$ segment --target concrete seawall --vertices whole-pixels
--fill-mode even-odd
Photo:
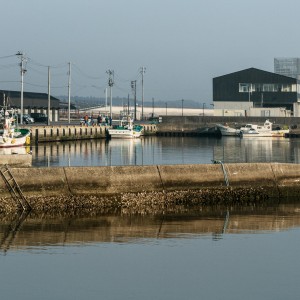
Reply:
[[[31,132],[31,144],[37,144],[41,142],[49,142],[70,141],[88,139],[99,139],[107,137],[107,126],[87,126],[89,127],[78,125],[49,125],[51,126],[44,125],[34,126],[30,126]],[[156,134],[157,129],[155,124],[143,124],[144,128],[144,135],[152,135]],[[26,127],[25,125],[22,127]]]
[[[39,168],[9,168],[19,186],[32,207],[40,210],[60,208],[60,203],[65,207],[69,207],[69,200],[74,208],[80,202],[79,207],[84,207],[88,203],[89,208],[106,205],[105,200],[114,198],[114,203],[118,205],[126,199],[127,206],[133,204],[138,205],[140,201],[146,203],[152,202],[156,196],[157,201],[163,203],[168,196],[168,202],[178,203],[183,201],[187,205],[201,201],[206,204],[215,203],[214,197],[218,197],[218,204],[226,204],[227,198],[231,197],[233,202],[238,204],[243,198],[260,200],[259,199],[286,197],[300,197],[300,165],[275,163],[243,163],[239,164],[226,164],[223,169],[220,164],[202,165],[170,165],[148,166],[121,166],[99,167],[73,167]],[[0,192],[2,198],[10,198],[10,194],[3,180],[0,178]],[[226,184],[224,175],[228,177],[229,188]],[[74,197],[76,200],[73,204]],[[111,201],[109,205],[113,205]]]

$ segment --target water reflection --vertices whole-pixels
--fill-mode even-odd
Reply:
[[[119,215],[113,214],[93,216],[40,216],[35,214],[2,217],[0,221],[0,249],[5,252],[11,249],[24,249],[34,247],[53,246],[57,245],[61,246],[74,244],[105,243],[109,242],[126,243],[139,243],[155,239],[210,237],[214,240],[220,240],[225,234],[256,233],[288,230],[293,228],[300,227],[300,203],[295,203],[270,204],[262,207],[228,208],[204,208],[187,211],[181,214],[138,216],[140,215]]]
[[[298,139],[273,138],[248,138],[243,139],[231,137],[218,139],[214,138],[169,137],[145,137],[141,139],[129,140],[116,139],[118,140],[89,140],[72,142],[40,144],[32,149],[32,163],[34,167],[49,166],[101,166],[124,165],[143,165],[166,164],[207,164],[212,162],[212,160],[221,160],[228,163],[241,162],[269,162],[300,163],[300,143]]]
[[[228,163],[246,162],[271,162],[294,163],[299,163],[300,159],[300,145],[298,139],[277,138],[261,137],[259,138],[255,137],[240,139],[241,138],[224,137],[218,144],[214,146],[214,156],[216,160],[221,160]]]
[[[27,154],[31,153],[31,151],[30,146],[25,146],[23,147],[14,147],[4,148],[0,148],[0,155],[4,155],[19,154]]]

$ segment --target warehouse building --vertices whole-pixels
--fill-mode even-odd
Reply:
[[[263,116],[268,117],[273,116],[300,116],[300,108],[299,110],[300,101],[298,92],[299,90],[298,79],[254,68],[250,68],[244,70],[213,78],[213,93],[214,109],[215,115],[222,116]]]
[[[48,93],[43,93],[23,92],[23,114],[39,113],[43,113],[48,115]],[[0,90],[0,106],[3,106],[5,98],[6,100],[7,98],[8,104],[11,108],[17,108],[20,112],[21,106],[21,92],[19,91]],[[60,104],[60,100],[52,96],[50,98],[50,121],[58,121],[59,115]]]

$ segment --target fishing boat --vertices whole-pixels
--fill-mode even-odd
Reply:
[[[4,109],[0,115],[0,148],[18,147],[20,146],[29,145],[30,143],[30,131],[29,129],[21,128],[17,128],[15,122],[16,124],[16,119],[14,115],[14,111],[10,110]]]
[[[254,129],[250,129],[249,131],[245,132],[241,132],[241,137],[285,137],[286,134],[289,133],[289,130],[275,130],[265,131],[261,131]]]
[[[286,135],[285,134],[289,133],[289,130],[279,129],[275,129],[274,131],[272,127],[273,123],[268,120],[266,120],[263,125],[249,124],[248,123],[245,127],[241,127],[240,132],[240,136],[243,137],[283,137]]]
[[[114,126],[113,127],[108,129],[108,133],[109,137],[114,138],[138,138],[142,135],[144,127],[142,125],[134,124],[133,120],[130,116],[126,116],[121,119],[118,125]]]
[[[233,128],[229,126],[228,125],[228,124],[223,125],[221,124],[216,124],[216,126],[219,130],[220,131],[222,136],[239,136],[240,134],[240,129]]]

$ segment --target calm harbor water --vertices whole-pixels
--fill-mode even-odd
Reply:
[[[145,137],[145,138],[133,140],[92,140],[51,144],[53,143],[41,144],[32,148],[33,166],[37,167],[58,166],[100,166],[123,165],[148,165],[171,164],[210,164],[214,160],[221,160],[226,163],[245,162],[273,162],[296,163],[300,163],[300,139],[272,138],[238,138],[230,137],[217,139],[213,138],[169,137]]]
[[[298,258],[300,247],[300,202],[285,199],[275,203],[265,203],[260,206],[238,207],[210,207],[187,209],[176,214],[160,213],[156,215],[101,214],[82,215],[73,213],[69,215],[18,215],[0,216],[0,262],[1,268],[0,295],[1,299],[121,299],[163,299],[167,300],[196,299],[247,299],[296,299],[300,292],[300,263]],[[74,143],[48,144],[32,147],[33,165],[38,167],[57,166],[84,166],[154,164],[208,164],[215,160],[227,162],[283,162],[300,163],[300,142],[296,139],[261,139],[257,140],[228,138],[217,139],[209,138],[166,138],[148,137],[137,141],[83,141]]]

